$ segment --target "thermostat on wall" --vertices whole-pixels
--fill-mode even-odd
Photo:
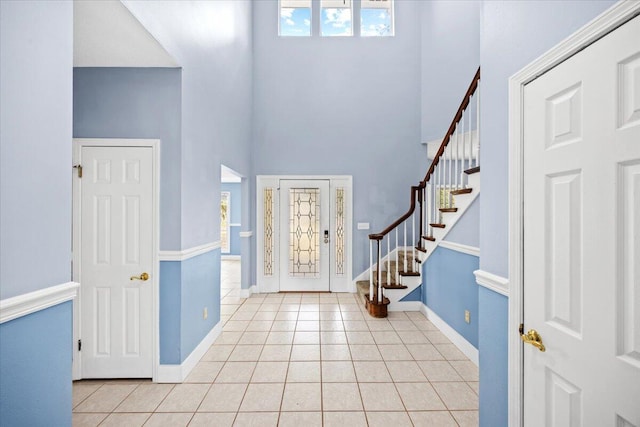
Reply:
[[[370,224],[368,223],[363,222],[359,222],[358,224],[357,222],[357,229],[360,230],[369,230],[370,228]]]

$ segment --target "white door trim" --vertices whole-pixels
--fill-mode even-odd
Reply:
[[[81,158],[81,147],[99,146],[104,147],[148,147],[152,148],[153,175],[152,179],[154,188],[153,192],[152,215],[153,231],[152,254],[153,260],[150,275],[153,297],[152,347],[153,355],[152,379],[155,383],[157,378],[159,365],[159,248],[159,224],[160,164],[160,140],[152,139],[131,139],[73,138],[73,165],[78,164]],[[73,380],[82,379],[81,360],[81,353],[78,349],[77,343],[81,335],[80,325],[81,301],[80,295],[82,291],[82,281],[80,268],[81,252],[80,220],[81,216],[80,201],[81,180],[77,178],[77,173],[74,168],[72,183],[73,205],[73,238],[72,245],[73,257],[73,281],[80,283],[78,294],[74,301],[73,316],[73,361],[72,376]]]
[[[624,0],[617,3],[580,29],[512,76],[509,80],[509,176],[511,185],[509,191],[509,254],[519,254],[509,258],[509,278],[510,286],[508,333],[508,405],[509,413],[508,418],[510,426],[523,426],[523,353],[522,344],[517,328],[523,320],[523,245],[523,127],[524,111],[523,106],[525,85],[625,23],[640,13],[640,2],[632,0]]]
[[[264,234],[263,229],[264,207],[262,199],[262,192],[265,187],[269,187],[268,182],[274,183],[280,180],[329,180],[330,184],[330,192],[332,192],[338,182],[348,191],[345,197],[345,208],[347,211],[345,229],[345,235],[347,243],[345,281],[346,285],[341,287],[337,292],[356,292],[355,285],[352,280],[353,244],[353,178],[349,175],[257,175],[256,178],[256,251],[256,277],[258,282],[256,287],[258,292],[265,292],[266,287],[261,273],[264,262]],[[280,274],[275,261],[276,266],[275,275]],[[276,221],[276,233],[280,233],[277,225],[278,221]],[[331,193],[331,199],[333,202],[333,193]],[[336,291],[331,284],[331,290]]]

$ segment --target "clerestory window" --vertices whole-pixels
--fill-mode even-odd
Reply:
[[[361,0],[361,18],[360,22],[361,30],[361,36],[368,37],[379,37],[394,36],[393,1],[394,0]]]
[[[279,36],[290,36],[307,37],[311,36],[311,23],[312,11],[311,0],[280,0],[280,4],[279,11],[280,15],[279,24]]]

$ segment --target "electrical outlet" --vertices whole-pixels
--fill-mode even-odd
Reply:
[[[465,310],[464,315],[465,322],[469,324],[470,322],[470,312],[469,310]]]
[[[205,321],[208,317],[208,308],[206,307],[204,307],[203,312],[203,319],[205,319]]]

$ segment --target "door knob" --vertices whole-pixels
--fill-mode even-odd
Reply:
[[[132,276],[131,275],[130,280],[137,280],[146,281],[150,278],[149,277],[148,273],[144,272],[139,276]]]
[[[530,344],[538,348],[541,352],[545,352],[546,349],[543,343],[540,335],[537,331],[533,329],[529,330],[525,335],[522,324],[520,327],[520,335],[523,342]]]

